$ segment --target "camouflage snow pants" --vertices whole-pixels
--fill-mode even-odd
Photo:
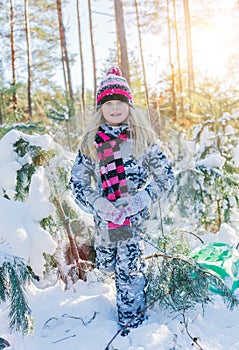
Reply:
[[[145,290],[147,282],[144,273],[145,263],[142,257],[143,242],[134,238],[134,239],[125,242],[121,241],[117,244],[117,247],[110,248],[98,247],[96,249],[96,266],[99,270],[108,272],[115,271],[116,297],[118,312],[118,322],[120,326],[125,326],[130,321],[129,327],[133,327],[134,328],[141,324],[146,318],[146,312],[140,313],[146,306]]]

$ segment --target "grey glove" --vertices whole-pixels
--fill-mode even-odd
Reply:
[[[112,202],[103,197],[98,197],[93,204],[93,206],[98,216],[105,221],[109,221],[119,225],[123,224],[124,221],[127,215],[126,214],[124,210],[124,208],[116,208]]]
[[[149,195],[146,190],[144,190],[137,192],[135,195],[131,196],[128,197],[128,203],[124,208],[125,213],[127,217],[129,217],[136,214],[146,208],[150,206],[151,202],[151,199]]]

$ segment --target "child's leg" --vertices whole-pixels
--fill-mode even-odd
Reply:
[[[116,256],[116,248],[107,248],[100,246],[101,247],[96,247],[96,267],[101,271],[109,272],[113,272],[115,270]]]
[[[134,316],[134,318],[130,324],[130,327],[136,327],[142,323],[145,320],[146,316],[145,312],[139,314],[146,306],[145,294],[146,280],[144,273],[145,263],[142,257],[142,250],[143,246],[142,242],[135,241],[131,240],[128,244],[118,246],[115,269],[117,297],[118,317],[119,324],[122,326],[126,325]]]

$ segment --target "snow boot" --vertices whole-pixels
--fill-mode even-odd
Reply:
[[[125,337],[126,336],[130,333],[130,329],[128,328],[124,329],[121,333],[121,336]]]

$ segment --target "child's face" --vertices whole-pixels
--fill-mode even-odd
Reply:
[[[127,103],[120,100],[112,100],[105,102],[102,106],[102,108],[103,116],[107,123],[112,126],[118,126],[125,122],[127,119],[129,115],[129,106]]]

